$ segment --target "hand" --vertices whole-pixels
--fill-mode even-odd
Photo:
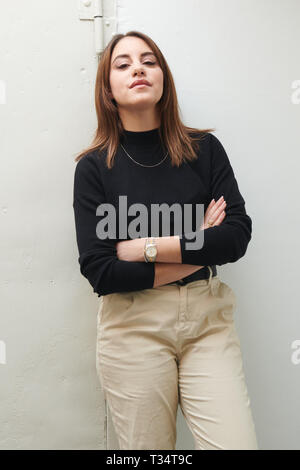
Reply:
[[[220,225],[223,220],[225,217],[225,210],[222,210],[226,207],[226,203],[222,195],[216,203],[213,198],[206,210],[204,218],[204,222],[201,227],[200,230],[207,229],[205,228],[210,228],[211,226]]]

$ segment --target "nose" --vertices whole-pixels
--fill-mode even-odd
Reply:
[[[136,73],[140,74],[140,73],[144,74],[144,66],[142,65],[137,65],[132,69],[134,70],[133,75],[136,75]]]

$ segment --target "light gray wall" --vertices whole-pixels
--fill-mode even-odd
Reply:
[[[94,52],[93,22],[78,19],[77,0],[39,2],[35,0],[7,2],[1,0],[0,31],[0,153],[1,157],[0,196],[1,205],[0,336],[6,347],[6,364],[0,364],[0,449],[105,449],[105,406],[95,370],[95,345],[98,298],[79,271],[72,207],[74,155],[91,141],[96,122],[94,107],[94,84],[97,62]],[[235,290],[238,300],[236,321],[244,356],[244,365],[260,449],[299,449],[300,327],[298,300],[299,222],[298,182],[300,147],[300,109],[299,28],[300,4],[298,0],[212,0],[160,1],[120,0],[116,2],[117,33],[137,29],[149,34],[158,44],[165,55],[174,76],[183,120],[191,126],[214,127],[229,156],[253,223],[253,236],[246,255],[239,262],[218,267],[218,275]],[[193,440],[179,409],[177,449],[194,449]],[[117,448],[111,420],[108,414],[108,448]]]

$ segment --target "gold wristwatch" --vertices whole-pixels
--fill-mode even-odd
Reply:
[[[157,246],[155,238],[151,237],[152,238],[146,238],[144,248],[144,258],[146,262],[155,262],[157,254]]]

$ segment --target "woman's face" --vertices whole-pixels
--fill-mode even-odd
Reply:
[[[111,92],[111,97],[115,99],[119,108],[123,108],[133,111],[154,108],[156,104],[161,98],[163,91],[163,72],[158,63],[154,54],[147,44],[142,39],[135,37],[125,37],[120,40],[115,47],[111,58],[110,79]],[[137,86],[131,87],[133,81],[144,79],[148,81],[151,86]],[[117,57],[124,54],[128,55],[125,57]],[[141,55],[146,52],[148,55]]]

